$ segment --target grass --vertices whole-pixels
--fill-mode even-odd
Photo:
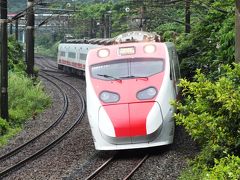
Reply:
[[[45,93],[42,85],[39,81],[33,80],[20,73],[15,73],[11,72],[9,75],[9,120],[7,121],[0,118],[0,147],[6,144],[8,140],[19,132],[20,132],[25,122],[32,117],[37,115],[50,105],[51,101],[49,96]]]

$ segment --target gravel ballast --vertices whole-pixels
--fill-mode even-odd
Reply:
[[[84,179],[103,162],[109,158],[115,151],[105,152],[96,151],[94,147],[91,132],[86,114],[83,119],[73,131],[62,141],[49,151],[42,156],[16,171],[14,172],[4,179],[22,179],[26,180],[35,179],[53,179],[51,180],[60,179],[68,180],[73,179]],[[174,144],[167,147],[159,147],[150,149],[125,151],[125,153],[131,154],[131,156],[125,156],[119,161],[130,161],[136,159],[138,152],[147,152],[151,155],[130,179],[157,179],[177,179],[181,172],[186,166],[188,159],[193,158],[198,153],[198,149],[196,145],[186,133],[182,127],[176,127]],[[11,140],[10,140],[8,145],[0,150],[0,153],[3,154],[37,134],[49,125],[56,117],[59,113],[58,109],[63,105],[59,93],[56,93],[56,89],[49,83],[43,80],[47,93],[52,97],[53,105],[43,113],[41,115],[37,116],[35,120],[31,120],[26,123],[24,130]],[[73,77],[68,75],[54,74],[57,76],[68,82],[78,89],[83,95],[85,98],[85,81],[78,77]],[[123,176],[121,175],[125,172],[129,172],[129,167],[125,166],[118,170],[116,169],[115,174],[112,175],[112,179],[116,179]],[[75,95],[68,95],[72,98],[68,101],[72,104],[70,112],[73,114],[79,109],[75,107],[76,101]],[[75,118],[69,113],[67,117],[72,123],[72,118]],[[69,89],[65,88],[65,92],[70,92]],[[52,61],[48,64],[54,64]],[[116,174],[117,171],[120,175]],[[38,58],[39,61],[42,58]]]

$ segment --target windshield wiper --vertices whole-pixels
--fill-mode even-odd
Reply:
[[[113,76],[112,76],[105,74],[98,74],[96,75],[101,76],[105,78],[110,79],[116,80],[122,82],[122,80]]]
[[[130,78],[143,79],[148,80],[148,77],[144,76],[137,76],[132,75],[128,76],[120,77],[121,78]]]

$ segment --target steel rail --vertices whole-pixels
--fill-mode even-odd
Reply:
[[[149,156],[149,154],[145,155],[143,159],[138,162],[138,163],[132,171],[125,177],[124,178],[123,180],[127,180],[130,179],[130,178],[136,171],[145,161]]]
[[[50,64],[44,57],[39,57],[39,56],[37,57],[45,60],[43,61],[42,59],[41,61],[44,65],[45,66],[38,64],[40,63],[35,63],[38,65],[44,68],[46,68],[46,67],[53,70],[58,70],[58,68]],[[46,65],[47,62],[48,65]]]
[[[86,178],[84,179],[86,180],[90,180],[96,177],[106,166],[110,164],[110,162],[112,162],[116,156],[116,154],[114,155],[107,160],[98,168],[93,172]],[[137,164],[128,175],[123,178],[123,180],[127,180],[131,178],[131,177],[136,171],[146,160],[149,156],[149,154],[148,154],[144,156]]]
[[[111,157],[106,161],[98,168],[85,179],[85,180],[89,180],[92,179],[104,169],[115,157],[117,155],[114,155]]]
[[[62,74],[66,75],[66,73],[59,71],[51,70],[41,69],[41,71],[46,72],[54,73],[58,74]]]
[[[83,97],[79,91],[77,89],[67,82],[56,77],[52,76],[52,78],[54,78],[68,85],[77,93],[79,98],[82,103],[81,110],[74,123],[61,135],[56,139],[54,140],[49,144],[38,151],[32,155],[28,157],[14,165],[0,172],[0,178],[7,176],[10,173],[16,169],[17,169],[25,165],[26,163],[39,157],[54,147],[60,142],[64,139],[64,137],[70,133],[73,129],[83,118],[86,110],[86,106],[85,101]],[[47,73],[43,73],[49,76],[51,76],[51,75]]]
[[[32,143],[38,139],[43,135],[54,127],[62,120],[66,113],[68,108],[68,99],[66,95],[59,86],[48,78],[40,75],[42,77],[48,80],[49,81],[58,88],[62,95],[64,100],[64,104],[63,109],[61,113],[53,123],[47,128],[39,134],[25,143],[19,146],[6,154],[5,154],[0,157],[0,161],[2,161],[15,155],[19,152],[25,147],[31,143]]]
[[[47,67],[51,69],[58,70],[58,68],[52,64],[49,63],[49,60],[45,59],[47,58],[42,57],[42,59],[46,60],[43,62],[48,64],[48,66]]]

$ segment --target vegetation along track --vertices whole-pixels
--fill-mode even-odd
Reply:
[[[40,156],[52,148],[66,136],[78,123],[83,117],[85,112],[85,103],[84,99],[78,90],[74,87],[68,83],[47,73],[42,73],[42,77],[53,83],[61,92],[63,96],[64,102],[64,104],[62,112],[55,122],[52,124],[44,131],[34,138],[16,148],[12,151],[8,153],[1,157],[1,164],[3,163],[3,167],[2,165],[0,165],[1,168],[6,167],[1,173],[0,171],[0,177],[3,177],[7,175],[11,172],[19,168],[24,165],[28,162]],[[71,88],[73,90],[74,90],[78,97],[80,101],[79,112],[75,120],[70,127],[65,124],[62,129],[63,133],[56,132],[57,136],[58,137],[51,137],[50,133],[49,132],[60,123],[66,113],[68,106],[68,99],[66,95],[61,89],[58,85],[48,78],[45,76],[50,76],[56,80],[57,80]],[[44,139],[42,143],[38,143],[41,142],[41,136]],[[47,138],[48,142],[46,143],[46,136],[50,136]],[[56,128],[55,131],[58,131],[58,128]],[[58,134],[62,134],[59,137]],[[50,140],[52,142],[49,142],[49,138]],[[27,150],[26,151],[27,148],[31,148]],[[12,164],[10,165],[5,165],[7,164]],[[70,123],[68,122],[68,124],[72,124]],[[46,145],[42,145],[44,144],[48,144]],[[19,155],[16,157],[14,156]],[[14,164],[13,166],[11,165]]]
[[[131,178],[131,177],[138,169],[144,162],[149,156],[149,154],[142,154],[142,153],[137,156],[133,158],[127,158],[127,160],[123,160],[127,157],[123,157],[127,154],[120,152],[118,152],[107,159],[95,170],[87,177],[86,176],[85,180],[98,179],[120,179],[127,180]],[[119,172],[122,172],[125,171],[120,168],[128,167],[128,171],[120,174]],[[115,176],[117,175],[118,177]],[[118,176],[120,175],[121,177]]]
[[[17,171],[15,171],[9,175],[6,179],[58,179],[70,180],[75,179],[83,180],[87,177],[114,153],[114,151],[108,152],[101,152],[94,150],[91,133],[86,115],[81,123],[81,126],[77,126],[68,136],[50,151],[42,156],[36,161],[32,161]],[[194,156],[197,151],[195,144],[189,137],[181,127],[176,127],[176,132],[175,143],[171,146],[167,148],[160,147],[151,149],[126,151],[125,155],[121,152],[120,156],[119,156],[101,171],[101,173],[93,179],[102,179],[111,177],[111,179],[124,179],[126,175],[130,172],[145,154],[150,154],[149,158],[143,163],[130,179],[163,179],[170,180],[177,179],[180,173],[180,171],[186,167],[186,159]],[[55,72],[54,71],[50,74],[63,79],[78,88],[81,93],[85,94],[85,82],[77,77],[73,77],[68,75],[59,75],[59,70]],[[53,101],[54,112],[46,110],[48,112],[44,118],[39,121],[47,120],[49,116],[55,118],[56,107],[60,109],[59,105],[62,105],[62,101],[59,101],[59,95],[48,85],[49,83],[44,80],[46,83],[46,88],[53,97]],[[4,153],[8,149],[12,149],[17,146],[16,143],[20,145],[21,138],[25,139],[25,134],[29,132],[34,132],[36,131],[32,124],[36,125],[34,121],[29,121],[29,125],[24,133],[19,133],[22,135],[16,139],[19,141],[13,140],[12,145],[5,148]],[[75,99],[75,93],[69,88],[67,94],[72,93]],[[38,60],[37,63],[41,63],[44,67],[46,63]],[[73,98],[69,98],[70,103],[75,100]],[[51,71],[46,68],[44,68],[44,72]],[[73,118],[68,115],[67,116],[69,120]],[[75,113],[78,111],[76,106],[75,108]],[[41,70],[39,74],[44,74]],[[39,116],[35,119],[38,120]]]

